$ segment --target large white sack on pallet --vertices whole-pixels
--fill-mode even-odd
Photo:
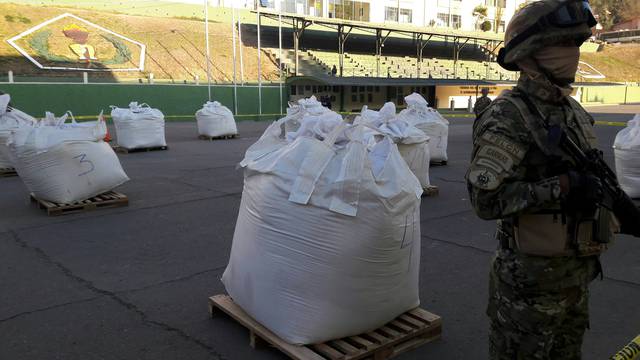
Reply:
[[[37,120],[29,115],[17,109],[9,108],[10,96],[9,94],[0,95],[0,169],[14,168],[14,162],[8,145],[12,132],[23,126],[32,127],[37,123]]]
[[[124,172],[116,155],[109,145],[102,140],[106,134],[106,126],[104,121],[99,121],[90,126],[74,123],[56,126],[41,124],[32,128],[22,127],[12,133],[10,147],[15,160],[16,170],[27,187],[37,198],[58,203],[70,203],[83,200],[111,190],[129,180]]]
[[[635,198],[640,197],[640,114],[636,114],[634,118],[628,122],[627,127],[621,130],[616,136],[614,142],[614,151],[616,171],[618,180],[622,188],[630,197]]]
[[[402,313],[419,305],[418,280],[420,257],[420,221],[419,208],[422,189],[390,138],[379,133],[367,136],[364,125],[345,125],[335,112],[333,116],[305,117],[297,136],[288,141],[283,132],[284,118],[272,124],[257,142],[249,148],[241,165],[245,170],[244,188],[228,266],[221,278],[229,294],[248,314],[286,341],[293,344],[317,343],[369,331],[381,326]]]
[[[400,153],[409,166],[413,173],[418,179],[423,188],[427,188],[431,186],[429,176],[430,157],[429,138],[423,131],[408,123],[407,121],[396,116],[396,109],[393,103],[387,101],[379,111],[370,110],[365,105],[361,112],[360,118],[356,118],[356,123],[362,122],[391,137],[398,146]]]
[[[286,117],[283,121],[286,133],[295,132],[300,128],[302,119],[307,115],[316,116],[326,114],[335,114],[335,113],[321,104],[313,94],[311,97],[299,99],[296,103],[289,103],[289,106],[286,110]]]
[[[448,161],[447,150],[449,123],[439,112],[434,109],[429,107],[427,102],[420,94],[414,93],[404,98],[408,107],[400,112],[399,117],[404,119],[412,125],[425,132],[430,139],[429,143],[431,159],[432,162],[439,162]]]
[[[238,134],[236,123],[232,112],[226,107],[222,105],[217,101],[212,102],[208,101],[202,108],[196,112],[196,117],[199,136],[200,135],[215,137],[229,135],[234,135]]]
[[[145,104],[138,105],[138,102],[131,102],[128,108],[122,108],[112,107],[111,115],[116,129],[117,144],[122,147],[130,149],[166,146],[165,135],[165,123],[164,116],[160,110],[152,108]]]

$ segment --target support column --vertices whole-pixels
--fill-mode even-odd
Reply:
[[[299,45],[299,40],[300,36],[298,24],[298,20],[294,18],[292,22],[293,26],[294,46],[294,75],[298,77],[299,65],[298,57]]]
[[[339,53],[339,76],[341,77],[343,76],[344,60],[344,47],[345,43],[353,28],[349,27],[348,31],[345,31],[345,25],[338,25],[338,41],[339,45],[338,49]]]

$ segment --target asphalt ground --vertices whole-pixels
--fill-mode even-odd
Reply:
[[[227,264],[242,188],[242,172],[235,168],[246,148],[254,142],[268,124],[264,122],[240,122],[240,139],[208,142],[196,139],[195,122],[169,122],[166,129],[169,150],[118,155],[131,181],[117,189],[129,196],[130,206],[51,218],[29,202],[27,191],[18,177],[0,179],[0,360],[42,359],[279,359],[284,357],[274,349],[252,350],[248,344],[247,330],[225,317],[208,318],[207,297],[225,292],[219,278]],[[442,339],[406,354],[397,359],[486,359],[488,322],[484,313],[487,300],[488,268],[496,243],[493,239],[494,223],[478,219],[471,210],[463,178],[469,160],[472,117],[451,117],[448,166],[432,166],[431,179],[440,189],[440,196],[422,199],[422,257],[420,291],[422,307],[443,317],[444,330]],[[604,279],[595,281],[591,287],[591,325],[584,342],[584,359],[606,359],[640,333],[640,241],[621,235],[612,249],[603,256]],[[611,145],[619,126],[597,125],[596,130],[608,162],[613,160]],[[629,120],[632,115],[619,113],[621,109],[593,108],[592,113],[598,121],[617,123]],[[622,108],[628,113],[640,112],[640,106]]]

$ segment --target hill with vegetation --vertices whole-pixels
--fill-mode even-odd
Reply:
[[[145,16],[114,13],[112,8],[107,11],[102,11],[54,6],[42,6],[6,3],[0,3],[0,39],[0,68],[5,75],[7,70],[12,70],[16,76],[78,77],[78,73],[56,70],[40,70],[5,41],[10,38],[42,22],[64,13],[70,13],[146,45],[145,68],[143,72],[108,72],[92,73],[92,77],[113,77],[117,80],[142,79],[153,73],[156,79],[164,79],[176,82],[192,82],[196,76],[203,82],[206,78],[206,70],[204,32],[204,25],[202,21],[189,19]],[[232,34],[232,25],[228,22],[211,21],[209,26],[212,57],[211,72],[213,80],[217,82],[231,82],[233,77]],[[34,54],[52,61],[57,60],[58,54],[62,54],[65,60],[71,57],[69,48],[72,41],[59,34],[58,38],[42,36],[48,34],[42,30],[29,36],[24,41],[41,48]],[[237,53],[242,49],[244,57],[242,71],[245,81],[256,82],[258,77],[257,48],[237,43]],[[262,62],[263,80],[278,80],[278,75],[276,62],[263,51]],[[137,63],[135,56],[137,49],[125,49],[121,55],[126,57],[130,53],[129,63]],[[243,32],[245,43],[252,43],[251,32]],[[238,55],[236,62],[238,81],[240,81],[240,60]],[[119,54],[106,54],[105,57],[113,59]],[[114,42],[116,48],[122,47],[122,42]],[[99,42],[95,44],[96,49],[102,46]],[[214,12],[213,18],[221,15]],[[32,39],[39,34],[40,38]],[[49,53],[57,55],[46,56]]]
[[[627,44],[625,45],[605,45],[602,51],[591,53],[581,53],[581,60],[591,65],[604,74],[607,78],[597,81],[628,82],[640,82],[640,44]]]

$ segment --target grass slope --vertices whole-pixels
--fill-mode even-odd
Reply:
[[[46,76],[70,76],[69,72],[41,71],[9,45],[5,40],[26,30],[33,26],[65,12],[69,12],[135,40],[142,42],[147,46],[145,73],[116,73],[117,79],[138,78],[145,77],[148,72],[154,73],[155,79],[172,79],[177,82],[192,81],[196,75],[204,82],[206,78],[206,69],[204,37],[204,27],[201,21],[183,19],[117,14],[101,11],[60,7],[27,5],[8,3],[0,3],[0,29],[0,68],[4,71],[11,69],[17,75]],[[210,32],[212,59],[212,78],[218,82],[231,82],[233,70],[232,43],[232,28],[230,23],[219,23],[211,22]],[[243,45],[244,61],[244,81],[258,81],[257,49]],[[277,68],[263,53],[262,60],[263,80],[278,80]],[[236,65],[240,77],[240,62],[237,58]],[[13,17],[11,21],[6,15]]]
[[[629,44],[627,45],[606,45],[602,52],[592,53],[581,53],[581,60],[586,62],[594,67],[606,76],[605,81],[628,82],[640,82],[640,44]]]

